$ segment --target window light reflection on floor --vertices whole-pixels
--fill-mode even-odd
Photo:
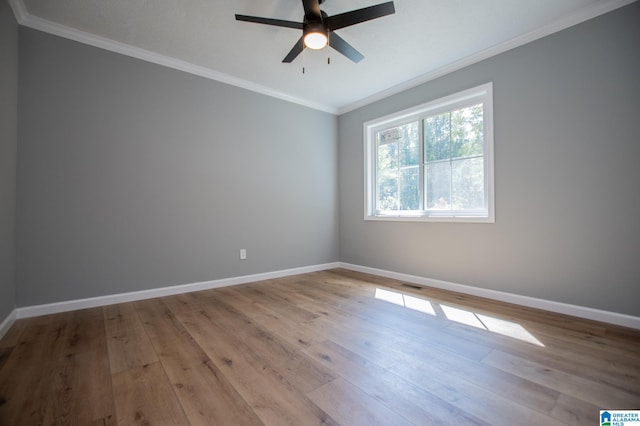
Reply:
[[[435,316],[436,314],[430,301],[422,299],[409,295],[383,289],[377,288],[375,294],[375,298],[414,310]]]
[[[447,319],[508,337],[517,339],[532,344],[543,347],[545,345],[537,339],[523,327],[517,323],[466,310],[437,303],[410,295],[384,289],[376,288],[375,294],[375,298],[410,309],[434,316],[437,316],[436,310],[441,311]]]

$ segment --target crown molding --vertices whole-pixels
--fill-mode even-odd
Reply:
[[[23,0],[9,0],[17,21],[21,25],[86,44],[199,76],[307,107],[336,115],[341,115],[402,92],[512,49],[547,36],[635,2],[639,0],[613,0],[596,3],[576,13],[530,32],[494,46],[409,80],[345,106],[337,108],[294,96],[280,91],[188,62],[82,31],[34,16],[29,14]]]
[[[25,6],[23,0],[8,0],[8,2],[13,11],[13,12],[18,23],[22,25],[28,14]]]
[[[545,37],[596,17],[633,3],[638,0],[613,0],[595,4],[576,13],[542,27],[459,60],[407,81],[338,109],[338,116],[423,84],[448,74],[523,45]]]
[[[8,0],[20,25],[48,33],[85,44],[128,56],[220,82],[303,106],[333,114],[338,113],[336,108],[298,97],[258,84],[185,61],[103,37],[60,24],[29,14],[22,0]]]

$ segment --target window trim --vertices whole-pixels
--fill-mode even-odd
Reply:
[[[363,124],[364,133],[364,196],[364,221],[452,222],[481,223],[495,223],[494,176],[494,136],[493,113],[493,84],[489,82],[460,92],[436,99],[420,105],[368,121]],[[427,115],[434,115],[468,105],[472,102],[480,100],[483,104],[483,119],[484,141],[483,151],[485,184],[486,190],[487,215],[453,214],[449,212],[437,212],[424,210],[406,211],[396,214],[381,214],[375,211],[376,197],[375,177],[376,165],[375,135],[378,131],[391,126],[399,126],[414,121],[423,119]],[[425,141],[421,140],[422,151]],[[425,165],[423,157],[421,165]],[[421,188],[425,182],[420,182]]]

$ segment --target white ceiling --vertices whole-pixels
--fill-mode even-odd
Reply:
[[[364,55],[365,59],[356,64],[329,48],[318,51],[305,50],[292,64],[282,64],[282,60],[301,35],[298,30],[235,21],[235,13],[296,21],[302,21],[303,11],[301,0],[9,0],[20,24],[183,70],[333,113],[342,113],[485,58],[628,4],[635,0],[395,0],[395,14],[336,31]],[[329,16],[380,3],[386,0],[327,0],[321,7]]]

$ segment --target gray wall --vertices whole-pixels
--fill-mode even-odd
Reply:
[[[17,300],[19,307],[252,274],[337,261],[337,118],[332,115],[21,27],[20,32],[19,143],[18,163]],[[248,260],[239,261],[239,248],[247,248]]]
[[[640,79],[640,2],[626,7],[471,66],[397,95],[343,115],[339,119],[339,179],[340,259],[346,262],[485,288],[640,316],[640,221],[638,217],[640,210]],[[489,81],[494,83],[496,224],[363,222],[363,122]]]
[[[636,295],[640,288],[640,226],[636,216],[640,208],[640,132],[637,122],[640,112],[639,2],[506,53],[337,118],[326,114],[21,27],[20,48],[17,263],[17,306],[24,306],[340,261],[640,316]],[[362,122],[489,81],[494,82],[496,170],[496,224],[363,222]],[[16,24],[3,2],[0,21],[2,160],[0,318],[4,318],[14,306],[13,262],[16,72]],[[241,262],[238,258],[238,248],[248,248],[249,260]]]
[[[0,0],[0,323],[11,313],[15,306],[15,281],[14,277],[15,243],[16,177],[17,116],[18,100],[18,27],[11,9],[6,0]]]

